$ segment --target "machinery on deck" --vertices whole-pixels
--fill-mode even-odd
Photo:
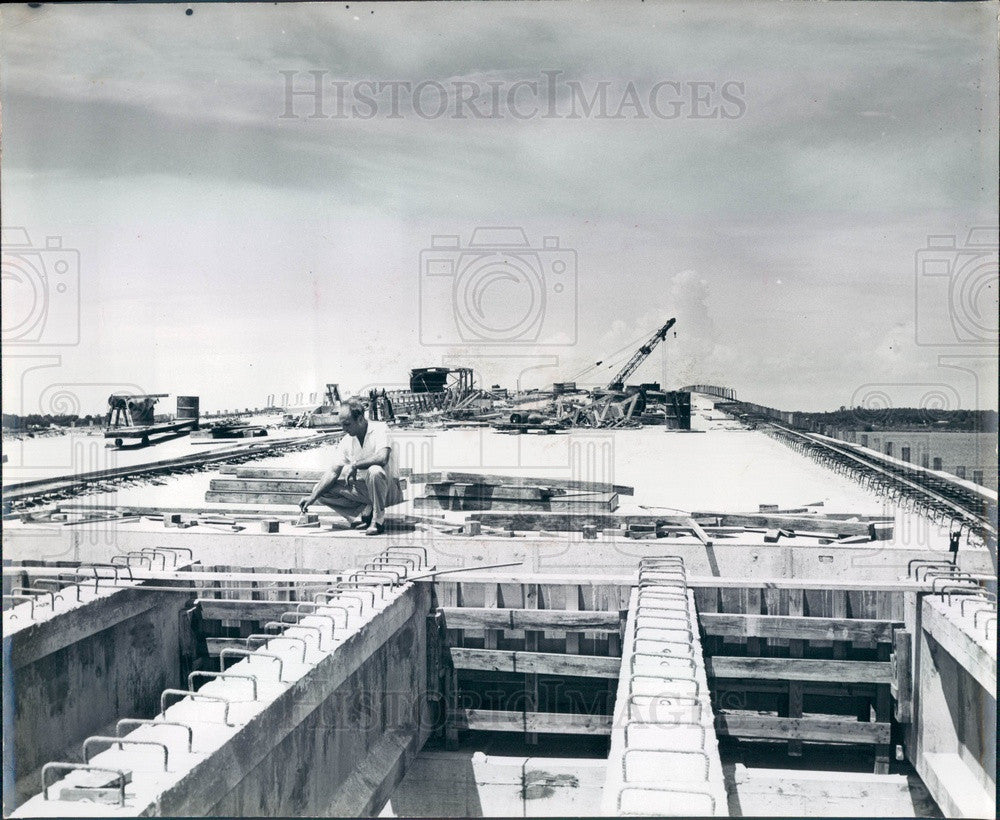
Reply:
[[[599,388],[588,393],[580,393],[575,382],[561,382],[553,385],[552,415],[557,423],[568,426],[600,427],[617,427],[637,423],[660,423],[672,429],[690,429],[690,395],[661,390],[659,384],[625,385],[626,381],[643,363],[676,323],[676,318],[671,318],[637,349],[605,388]],[[604,360],[598,362],[583,373],[604,364]]]
[[[670,318],[662,327],[658,329],[648,341],[639,348],[610,382],[607,389],[611,391],[623,391],[625,382],[645,360],[660,342],[665,338],[666,334],[676,322],[676,318]]]
[[[151,436],[176,437],[197,429],[199,421],[199,397],[179,396],[177,400],[177,413],[173,420],[156,422],[154,412],[156,402],[170,394],[129,394],[115,393],[108,397],[109,409],[105,424],[105,439],[113,439],[115,447],[122,447],[127,439],[137,440],[142,447],[154,443]]]

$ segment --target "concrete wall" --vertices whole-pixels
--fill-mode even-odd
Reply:
[[[185,597],[172,593],[122,590],[75,610],[22,628],[4,636],[4,806],[5,814],[40,789],[38,771],[47,761],[80,759],[82,741],[89,735],[101,733],[120,717],[149,717],[158,712],[161,690],[179,685],[179,613]],[[17,790],[8,787],[13,780]]]
[[[956,602],[950,605],[941,598],[928,596],[913,608],[908,619],[918,619],[916,632],[913,721],[907,734],[907,752],[917,771],[945,815],[951,817],[994,817],[996,806],[996,643],[986,640],[982,630],[970,629]]]
[[[890,542],[838,545],[739,544],[738,540],[719,539],[712,547],[666,539],[647,541],[603,536],[595,541],[583,541],[577,534],[541,538],[467,537],[408,533],[389,536],[388,543],[421,546],[428,550],[430,564],[441,568],[523,561],[510,573],[634,573],[639,558],[647,554],[674,554],[683,557],[689,574],[761,578],[805,578],[880,581],[894,581],[906,576],[908,561],[913,558],[937,559],[948,545],[946,536],[936,548],[900,548]],[[354,536],[343,532],[300,535],[283,525],[280,534],[208,532],[205,528],[132,530],[122,525],[113,545],[91,542],[85,527],[73,527],[46,540],[47,554],[70,560],[108,562],[113,555],[149,547],[167,546],[192,548],[195,560],[207,566],[255,566],[315,570],[361,565],[387,546],[387,540]],[[38,558],[39,542],[29,525],[22,528],[5,528],[2,534],[4,557],[14,561]],[[960,567],[971,572],[991,572],[994,567],[987,551],[963,549],[959,556]]]
[[[152,816],[203,815],[242,816],[367,816],[378,813],[429,735],[430,725],[426,700],[426,619],[431,606],[429,585],[416,584],[287,690],[235,736],[166,791],[142,813]]]

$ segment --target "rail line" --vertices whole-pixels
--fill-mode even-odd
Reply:
[[[337,431],[305,438],[291,438],[231,447],[138,465],[107,469],[12,484],[3,488],[3,511],[5,516],[29,509],[43,503],[93,492],[109,492],[117,484],[136,479],[146,479],[204,470],[220,463],[239,464],[274,455],[309,449],[336,442],[344,433]]]
[[[936,520],[949,522],[953,530],[977,536],[985,542],[996,565],[997,553],[997,494],[986,488],[980,488],[970,483],[868,451],[864,448],[812,433],[805,433],[769,422],[764,431],[812,458],[839,472],[850,474],[865,486],[899,503],[910,503]]]

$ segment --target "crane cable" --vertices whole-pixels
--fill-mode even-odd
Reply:
[[[583,375],[600,366],[605,364],[605,369],[610,370],[618,363],[620,368],[620,364],[624,364],[623,354],[627,353],[631,356],[640,344],[644,343],[649,338],[647,332],[643,334],[612,353],[610,359],[606,358],[586,367],[572,378],[571,381],[576,381]]]

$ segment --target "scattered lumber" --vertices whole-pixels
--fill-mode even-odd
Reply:
[[[634,488],[626,485],[618,485],[605,482],[597,482],[568,479],[538,477],[508,476],[448,471],[416,473],[410,475],[410,480],[416,484],[469,483],[486,486],[532,486],[556,489],[596,492],[610,492],[630,496],[634,495]]]
[[[785,537],[799,536],[825,538],[840,542],[850,538],[852,543],[892,537],[892,523],[878,520],[852,520],[823,516],[798,517],[750,514],[704,513],[666,515],[644,514],[600,514],[614,512],[606,509],[581,510],[572,506],[572,501],[580,496],[552,496],[545,509],[495,505],[469,515],[469,520],[478,521],[484,526],[527,531],[582,532],[584,527],[595,526],[600,529],[620,529],[624,532],[655,532],[655,536],[690,533],[707,545],[712,544],[712,536],[733,535],[743,532],[767,533],[771,531]],[[473,510],[472,506],[444,508]],[[799,525],[790,527],[788,519]]]
[[[517,486],[443,482],[426,484],[425,496],[433,496],[439,498],[505,499],[532,501],[539,501],[548,499],[555,495],[565,495],[567,491],[562,489],[533,486]]]
[[[870,517],[856,516],[854,521],[838,516],[816,515],[797,515],[708,512],[692,512],[691,517],[703,527],[710,526],[739,526],[751,528],[763,528],[767,530],[782,530],[788,533],[796,533],[800,530],[811,533],[831,533],[836,537],[867,536],[869,540],[889,540],[893,535],[893,519],[882,517]]]
[[[554,531],[569,532],[582,531],[583,526],[595,526],[601,529],[616,529],[627,525],[631,522],[666,522],[667,518],[660,516],[640,516],[603,514],[586,511],[560,512],[484,512],[471,514],[468,518],[485,526],[526,531]],[[683,517],[679,516],[670,519],[670,523],[681,523]]]
[[[428,494],[414,498],[414,507],[420,509],[442,509],[452,511],[481,511],[485,510],[575,512],[589,513],[612,512],[618,507],[618,494],[613,492],[568,494],[539,499],[496,498],[487,495],[445,496]]]

